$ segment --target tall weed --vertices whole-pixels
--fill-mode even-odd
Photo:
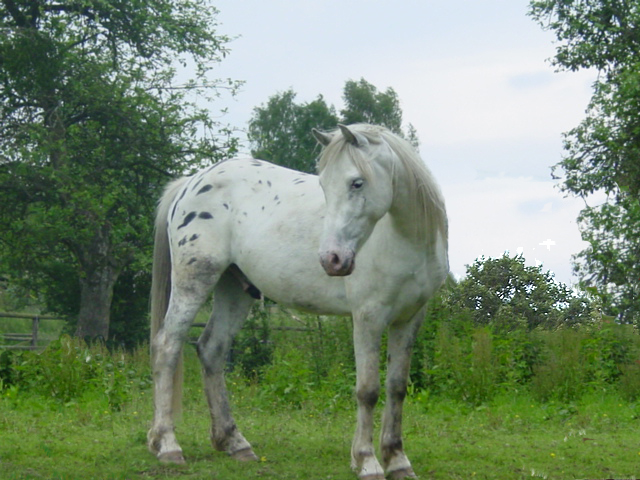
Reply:
[[[543,361],[534,367],[534,373],[531,384],[531,390],[534,396],[541,401],[547,401],[554,399],[564,402],[570,402],[582,396],[588,389],[587,381],[589,377],[589,366],[585,363],[582,348],[585,336],[582,332],[569,329],[563,329],[553,332],[536,332],[544,341]]]
[[[126,355],[123,351],[110,352],[103,344],[87,345],[83,340],[63,335],[60,339],[51,343],[42,353],[28,352],[11,352],[10,357],[3,353],[3,376],[9,377],[13,386],[20,390],[53,399],[64,404],[79,401],[91,395],[105,398],[112,410],[119,410],[131,397],[132,389],[147,389],[152,385],[148,364],[135,363],[131,360],[141,356]]]

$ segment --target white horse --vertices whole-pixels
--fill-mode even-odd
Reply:
[[[148,447],[162,461],[181,463],[185,461],[174,432],[174,416],[179,408],[181,384],[180,365],[181,350],[195,315],[213,290],[214,310],[197,344],[212,421],[211,438],[214,447],[242,461],[258,458],[232,418],[224,377],[225,360],[233,340],[259,292],[280,303],[314,313],[352,315],[356,370],[357,426],[351,450],[352,466],[361,480],[416,477],[404,452],[401,432],[402,406],[406,392],[412,346],[424,316],[424,305],[448,276],[447,221],[442,195],[432,176],[412,146],[385,128],[368,125],[341,126],[333,133],[312,132],[324,148],[319,160],[319,176],[305,174],[254,159],[230,159],[168,185],[157,212],[151,309],[153,374],[155,383],[153,424],[148,436]],[[381,465],[376,457],[373,442],[373,411],[380,393],[379,366],[381,339],[384,329],[389,329],[386,399],[380,438]]]

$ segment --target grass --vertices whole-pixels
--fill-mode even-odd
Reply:
[[[0,407],[0,478],[9,480],[44,479],[162,479],[166,478],[203,479],[354,479],[349,467],[349,451],[356,406],[329,408],[327,402],[308,400],[299,407],[291,407],[265,396],[263,386],[247,384],[235,375],[230,377],[236,420],[260,458],[258,463],[240,464],[211,448],[208,439],[209,422],[195,355],[188,350],[184,417],[177,431],[188,463],[183,466],[162,465],[146,449],[146,433],[153,412],[150,389],[133,389],[128,401],[114,412],[105,396],[90,394],[66,403],[9,387],[1,392]],[[560,479],[637,478],[640,455],[639,423],[640,405],[624,402],[615,393],[591,394],[572,404],[535,402],[529,394],[497,396],[490,402],[477,407],[420,393],[408,398],[404,417],[405,449],[421,479]]]

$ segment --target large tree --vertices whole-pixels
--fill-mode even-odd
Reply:
[[[211,68],[226,54],[226,37],[216,34],[215,10],[204,1],[153,0],[147,1],[85,0],[81,2],[40,0],[1,0],[0,5],[0,215],[4,227],[0,236],[0,266],[12,281],[41,292],[49,305],[77,317],[77,336],[108,337],[111,305],[115,282],[126,268],[144,269],[151,233],[154,204],[166,179],[204,161],[213,161],[229,144],[217,134],[218,129],[207,112],[195,106],[194,93],[209,98],[223,85],[209,78]],[[193,78],[178,83],[175,67],[189,64]],[[233,81],[223,87],[234,88]]]
[[[256,108],[249,124],[248,136],[254,147],[252,151],[253,156],[309,173],[315,172],[315,160],[318,154],[316,141],[310,133],[312,128],[329,129],[335,128],[338,121],[334,108],[327,105],[322,96],[311,102],[299,104],[295,102],[296,93],[290,89],[284,92],[276,94],[268,99],[267,104]]]
[[[638,205],[640,190],[640,29],[640,3],[633,1],[611,0],[541,0],[530,2],[530,13],[544,28],[554,32],[558,40],[556,55],[553,61],[558,68],[574,71],[581,69],[595,69],[599,73],[586,117],[577,127],[565,134],[565,157],[554,169],[559,173],[564,191],[587,198],[596,192],[604,192],[608,198],[607,204],[584,209],[580,218],[584,238],[591,246],[577,256],[576,271],[581,275],[584,285],[602,298],[609,313],[617,316],[622,322],[638,322],[640,318],[640,240],[637,227],[640,223],[640,209]]]
[[[343,93],[344,107],[337,117],[335,106],[327,105],[321,94],[311,103],[295,103],[296,93],[291,89],[274,95],[268,99],[267,103],[255,108],[253,115],[249,122],[248,137],[252,145],[252,155],[267,160],[292,168],[310,173],[315,172],[315,161],[319,152],[316,142],[309,133],[313,127],[322,130],[334,130],[339,122],[344,124],[367,123],[382,125],[394,132],[407,138],[417,149],[418,141],[415,129],[410,124],[405,135],[402,126],[402,111],[397,93],[391,87],[382,93],[373,85],[362,79],[358,81],[346,81]]]

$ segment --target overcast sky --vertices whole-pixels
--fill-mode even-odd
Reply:
[[[363,78],[382,90],[392,86],[401,100],[405,124],[412,123],[420,136],[422,157],[438,178],[446,199],[450,225],[450,267],[457,276],[465,275],[466,266],[482,255],[496,257],[508,250],[511,254],[522,252],[529,265],[540,263],[564,283],[577,283],[572,275],[571,256],[584,248],[575,219],[585,202],[563,196],[550,176],[550,167],[562,159],[562,133],[576,126],[585,114],[595,76],[593,72],[556,73],[548,60],[554,55],[554,37],[526,16],[528,0],[259,0],[215,0],[220,22],[219,32],[238,37],[230,45],[232,52],[218,67],[217,76],[246,82],[236,99],[220,104],[230,108],[223,120],[244,129],[254,107],[266,102],[273,94],[292,88],[300,102],[313,100],[320,94],[339,110],[342,106],[342,90],[346,81]]]

